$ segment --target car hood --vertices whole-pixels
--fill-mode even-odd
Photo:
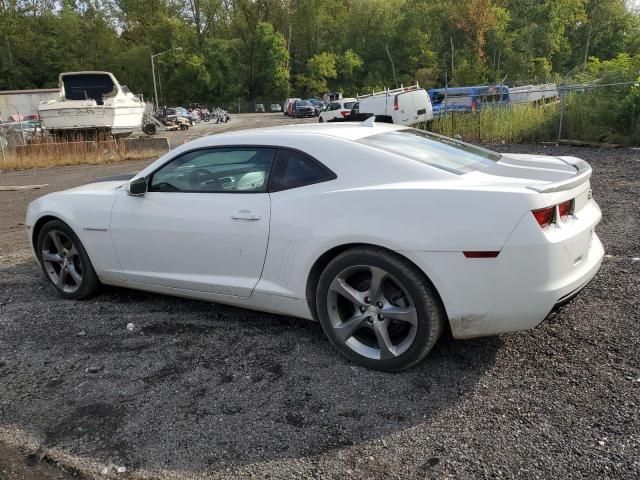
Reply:
[[[59,193],[87,193],[92,192],[101,193],[115,190],[120,187],[126,183],[126,181],[106,181],[100,182],[92,183],[75,187],[65,190]]]
[[[472,177],[481,184],[494,184],[520,186],[526,186],[537,191],[549,190],[552,186],[555,190],[569,188],[588,180],[591,174],[591,168],[587,163],[577,157],[563,156],[553,156],[529,154],[502,154],[500,160],[483,169],[468,174],[468,178]]]

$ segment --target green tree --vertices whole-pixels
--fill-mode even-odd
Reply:
[[[332,53],[324,52],[312,56],[308,61],[306,73],[297,75],[297,87],[309,95],[319,95],[329,90],[328,81],[337,77],[336,60],[336,55]]]

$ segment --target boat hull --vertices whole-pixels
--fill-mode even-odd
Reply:
[[[114,135],[127,135],[140,128],[145,109],[144,104],[136,105],[89,105],[78,102],[63,101],[40,106],[39,111],[40,117],[45,128],[51,131],[59,131],[72,130],[76,131],[97,130],[105,130]]]

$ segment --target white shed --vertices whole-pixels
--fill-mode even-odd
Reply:
[[[3,122],[16,121],[32,115],[37,115],[40,102],[55,99],[58,95],[59,89],[41,89],[19,90],[12,90],[0,91],[0,118]]]

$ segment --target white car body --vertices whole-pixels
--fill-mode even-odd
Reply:
[[[358,101],[354,98],[343,98],[345,99],[336,100],[329,103],[324,110],[320,113],[319,118],[319,123],[327,122],[334,119],[340,119],[348,117],[353,107],[353,105]]]
[[[597,272],[605,252],[594,230],[602,215],[590,192],[591,168],[579,158],[530,155],[505,155],[462,174],[408,158],[398,150],[377,148],[374,141],[413,132],[399,126],[366,122],[369,126],[350,124],[301,125],[232,132],[201,138],[174,149],[137,174],[135,178],[147,177],[178,155],[201,148],[252,145],[284,147],[305,152],[336,174],[334,179],[301,187],[262,193],[201,193],[149,191],[142,197],[128,195],[126,180],[105,181],[46,195],[29,204],[26,222],[32,244],[43,222],[56,217],[70,226],[81,240],[102,283],[207,300],[310,319],[315,316],[308,300],[310,273],[319,259],[352,245],[370,245],[394,252],[416,265],[432,282],[441,298],[454,338],[468,338],[534,328],[558,305],[579,291]],[[543,229],[531,211],[557,205],[572,199],[574,203],[570,214]],[[455,140],[445,139],[435,147]]]
[[[432,105],[427,91],[421,88],[408,87],[410,88],[401,88],[394,90],[380,92],[358,97],[359,106],[358,110],[360,114],[367,113],[391,117],[392,123],[399,125],[411,125],[432,120],[433,118]]]

